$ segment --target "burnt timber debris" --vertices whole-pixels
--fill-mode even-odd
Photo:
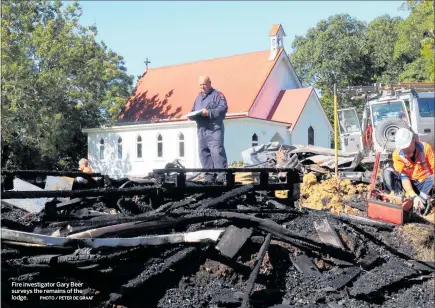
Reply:
[[[302,169],[308,167],[300,156],[306,149],[299,148],[287,153],[298,155],[298,160],[290,159],[292,166],[266,166],[212,170],[226,174],[220,183],[195,182],[189,179],[189,174],[209,170],[178,168],[157,169],[145,179],[112,179],[100,174],[92,174],[92,184],[59,190],[45,188],[45,176],[72,177],[83,175],[73,172],[31,171],[7,171],[2,174],[2,193],[1,239],[2,273],[2,303],[7,307],[58,307],[60,302],[33,301],[11,302],[12,282],[75,282],[84,284],[82,292],[93,299],[85,301],[63,301],[61,306],[72,307],[380,307],[434,307],[435,264],[411,258],[412,244],[398,239],[395,225],[371,220],[365,217],[344,214],[334,215],[328,212],[297,207],[297,201]],[[36,212],[7,202],[26,202],[44,197],[46,203]],[[245,184],[235,181],[238,172],[258,173],[255,183]],[[41,188],[37,190],[12,190],[16,178]],[[276,198],[274,191],[288,190],[287,198]],[[355,160],[343,155],[346,171]],[[320,157],[309,160],[310,165]]]

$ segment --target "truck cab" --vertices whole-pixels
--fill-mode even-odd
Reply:
[[[435,92],[422,92],[418,93],[418,97],[413,97],[409,99],[411,122],[411,126],[413,130],[417,133],[421,141],[428,143],[434,148],[435,146],[434,142],[435,136],[434,132],[435,124]]]
[[[373,129],[372,139],[375,152],[380,152],[384,154],[390,154],[395,148],[395,133],[399,128],[410,127],[410,121],[406,105],[404,100],[397,100],[396,98],[386,97],[378,100],[369,102],[370,118]]]
[[[363,150],[362,136],[361,127],[355,108],[346,108],[338,110],[339,124],[339,131],[342,150],[347,153],[356,153]]]
[[[434,148],[435,106],[435,92],[418,92],[414,89],[399,88],[394,91],[380,94],[375,91],[375,95],[369,95],[365,92],[366,101],[361,125],[360,126],[355,108],[345,108],[338,111],[339,132],[343,151],[349,153],[358,151],[371,152],[380,152],[385,155],[391,154],[395,148],[395,134],[398,129],[404,127],[411,127],[418,136],[421,141],[429,143]]]

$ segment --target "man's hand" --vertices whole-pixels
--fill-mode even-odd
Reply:
[[[426,201],[422,198],[420,196],[416,196],[413,201],[413,205],[414,211],[420,212],[424,210],[425,210],[426,206],[425,205]]]
[[[208,116],[209,115],[209,111],[207,109],[203,109],[202,111],[202,115],[204,116]]]

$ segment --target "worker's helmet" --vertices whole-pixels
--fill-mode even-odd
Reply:
[[[409,147],[413,139],[414,135],[413,131],[407,128],[400,128],[396,131],[395,138],[395,144],[397,149],[400,150]]]

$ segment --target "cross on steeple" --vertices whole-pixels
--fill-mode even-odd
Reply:
[[[146,60],[144,62],[146,66],[146,71],[148,68],[148,64],[152,63],[147,59],[149,58],[146,58]]]

